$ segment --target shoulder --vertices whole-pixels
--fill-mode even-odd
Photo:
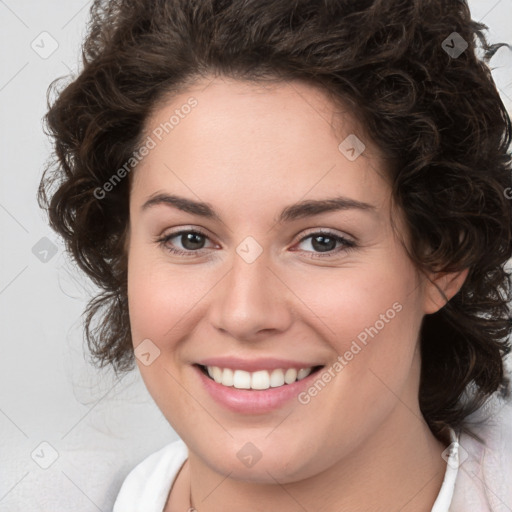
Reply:
[[[113,507],[113,512],[131,512],[140,511],[142,506],[146,512],[161,512],[164,506],[172,484],[179,470],[188,456],[188,450],[184,442],[179,439],[150,454],[135,466],[128,474],[124,480]]]
[[[469,429],[480,437],[483,442],[478,441],[466,432],[460,433],[459,448],[459,465],[453,501],[453,512],[457,512],[470,509],[481,512],[499,512],[512,509],[512,428],[512,402],[510,398],[504,399],[493,396],[482,408],[470,417]]]

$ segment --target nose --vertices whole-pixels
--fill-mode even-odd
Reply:
[[[273,334],[287,330],[292,320],[291,302],[293,294],[263,253],[254,262],[248,263],[235,252],[232,268],[215,288],[209,310],[210,321],[216,329],[233,337],[240,341],[245,340],[250,341],[268,337]]]

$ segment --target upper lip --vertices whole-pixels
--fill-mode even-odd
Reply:
[[[270,358],[271,357],[252,359],[243,359],[235,357],[213,357],[197,362],[197,364],[205,366],[214,366],[222,368],[236,369],[252,372],[260,370],[269,370],[294,368],[298,370],[318,366],[324,366],[320,363],[308,362],[302,362],[294,360]]]

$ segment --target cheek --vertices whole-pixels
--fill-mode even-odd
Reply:
[[[132,247],[128,263],[128,301],[132,341],[135,349],[144,340],[149,339],[161,352],[148,366],[136,358],[136,362],[145,385],[150,394],[173,427],[179,431],[179,419],[185,415],[185,411],[189,409],[188,396],[177,382],[183,379],[180,366],[177,362],[179,355],[177,340],[187,338],[193,327],[187,321],[187,315],[202,295],[198,281],[192,275],[192,266],[188,276],[172,267],[168,262],[163,262],[148,252],[139,247]]]
[[[410,269],[402,267],[401,271],[394,269],[392,264],[387,265],[382,261],[364,267],[328,268],[314,271],[314,276],[295,276],[290,273],[285,279],[304,305],[302,318],[309,318],[316,328],[320,329],[329,340],[341,351],[348,349],[347,343],[356,338],[363,343],[375,334],[397,328],[408,315],[416,310],[414,284],[414,276]]]
[[[367,402],[382,394],[393,397],[379,379],[383,380],[391,389],[399,389],[405,382],[410,372],[422,316],[420,297],[413,267],[395,256],[387,258],[383,256],[373,264],[360,268],[323,269],[325,273],[317,272],[314,279],[296,279],[290,286],[307,307],[309,322],[313,331],[320,333],[337,354],[337,366],[331,369],[339,396],[336,401],[345,402],[352,399],[360,404],[363,398]]]
[[[208,277],[208,271],[204,269],[203,276],[196,265],[183,265],[178,268],[158,256],[149,254],[145,255],[144,251],[134,248],[130,255],[128,267],[128,297],[131,327],[135,344],[145,338],[155,339],[159,345],[164,340],[175,338],[178,331],[185,327],[186,323],[185,319],[187,315],[212,286],[214,281],[213,276]],[[173,329],[172,337],[167,335]]]

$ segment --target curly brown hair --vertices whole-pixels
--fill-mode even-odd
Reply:
[[[250,82],[301,80],[314,84],[335,100],[342,100],[361,122],[367,134],[391,163],[389,172],[393,201],[405,215],[410,258],[421,273],[470,270],[461,290],[438,312],[424,317],[421,329],[422,370],[419,394],[420,409],[436,437],[447,427],[467,427],[465,419],[496,391],[509,393],[504,360],[509,351],[511,280],[504,265],[512,255],[512,208],[503,191],[511,186],[511,123],[486,63],[502,44],[489,45],[483,32],[488,27],[474,21],[464,0],[94,0],[88,30],[82,51],[84,69],[50,101],[50,93],[57,88],[58,78],[48,88],[47,134],[54,138],[54,150],[38,189],[39,206],[48,210],[50,224],[64,239],[66,247],[81,268],[103,291],[86,305],[85,331],[93,363],[101,367],[110,364],[118,374],[135,368],[128,310],[126,237],[128,225],[131,175],[99,198],[98,191],[140,146],[146,119],[163,102],[202,78],[220,75]],[[448,49],[460,49],[459,56]]]

